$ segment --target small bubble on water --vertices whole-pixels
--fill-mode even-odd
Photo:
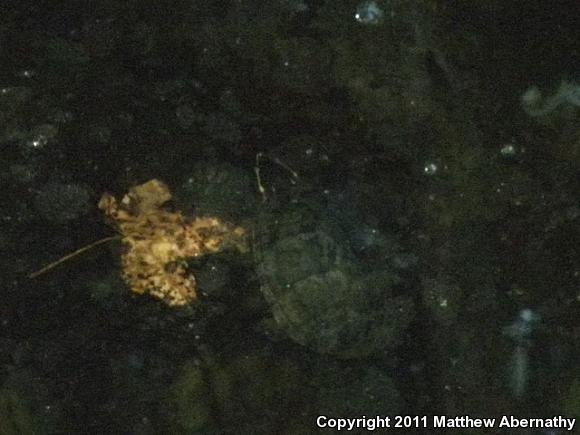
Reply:
[[[367,25],[374,25],[379,24],[384,14],[382,10],[375,1],[364,1],[363,3],[359,4],[354,15],[357,22]]]
[[[423,169],[424,174],[429,176],[433,175],[437,173],[439,168],[437,164],[433,162],[426,162]]]
[[[18,72],[17,76],[27,79],[33,78],[36,74],[36,73],[34,70],[30,69],[25,69],[19,72]]]
[[[45,147],[50,141],[56,137],[58,130],[54,125],[50,124],[44,124],[36,127],[28,134],[28,138],[25,143],[28,148],[33,149],[40,149]]]
[[[35,149],[42,148],[48,143],[48,139],[45,135],[39,134],[30,139],[27,143],[28,146]]]
[[[505,144],[500,150],[500,154],[504,157],[512,157],[516,155],[517,151],[517,150],[514,144],[508,143],[510,144]]]

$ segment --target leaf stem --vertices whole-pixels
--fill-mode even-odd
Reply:
[[[76,256],[81,254],[97,246],[116,239],[120,239],[119,235],[112,236],[106,237],[83,247],[51,263],[37,271],[32,273],[28,275],[28,278],[32,279],[37,277],[47,272],[61,264]]]

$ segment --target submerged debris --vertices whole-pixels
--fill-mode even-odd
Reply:
[[[167,186],[159,180],[154,179],[129,190],[120,203],[111,195],[105,192],[99,203],[99,208],[111,219],[122,235],[122,240],[127,249],[122,256],[123,277],[133,292],[140,294],[147,293],[162,300],[170,306],[183,306],[197,298],[195,277],[187,271],[185,260],[221,251],[229,245],[242,251],[246,250],[244,229],[221,221],[213,217],[197,217],[189,220],[178,211],[172,212],[161,207],[172,198]]]

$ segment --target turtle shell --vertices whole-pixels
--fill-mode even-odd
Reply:
[[[399,293],[396,289],[401,281],[395,266],[393,255],[399,248],[385,245],[385,239],[396,243],[394,238],[378,237],[380,245],[371,259],[361,255],[358,228],[362,225],[353,218],[353,213],[338,213],[317,201],[300,201],[275,209],[264,209],[259,218],[259,228],[255,243],[261,290],[270,306],[275,322],[291,339],[320,353],[347,358],[362,358],[387,352],[394,347],[414,316],[411,297]]]

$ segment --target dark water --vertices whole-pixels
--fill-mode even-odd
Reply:
[[[575,2],[538,2],[352,1],[109,1],[82,3],[70,1],[4,2],[0,7],[0,253],[0,434],[303,434],[336,432],[338,422],[355,425],[345,433],[555,434],[569,432],[561,418],[580,418],[580,255],[580,137],[579,16]],[[179,234],[201,217],[217,218],[228,230],[219,236],[219,249],[181,250],[152,272],[147,262],[185,243]],[[160,180],[172,194],[171,201],[144,211],[146,200],[131,193],[120,206],[138,230],[103,212],[98,202],[107,191],[120,200],[149,180]],[[183,289],[189,282],[198,298],[173,307],[163,295]],[[130,266],[136,281],[168,276],[185,280],[141,289],[130,278]],[[71,253],[111,237],[38,276],[29,275]],[[215,234],[205,228],[183,237],[208,242]],[[244,229],[246,250],[232,242],[235,226]],[[496,419],[491,428],[474,428],[474,418]],[[524,428],[502,423],[501,416],[515,416]]]

